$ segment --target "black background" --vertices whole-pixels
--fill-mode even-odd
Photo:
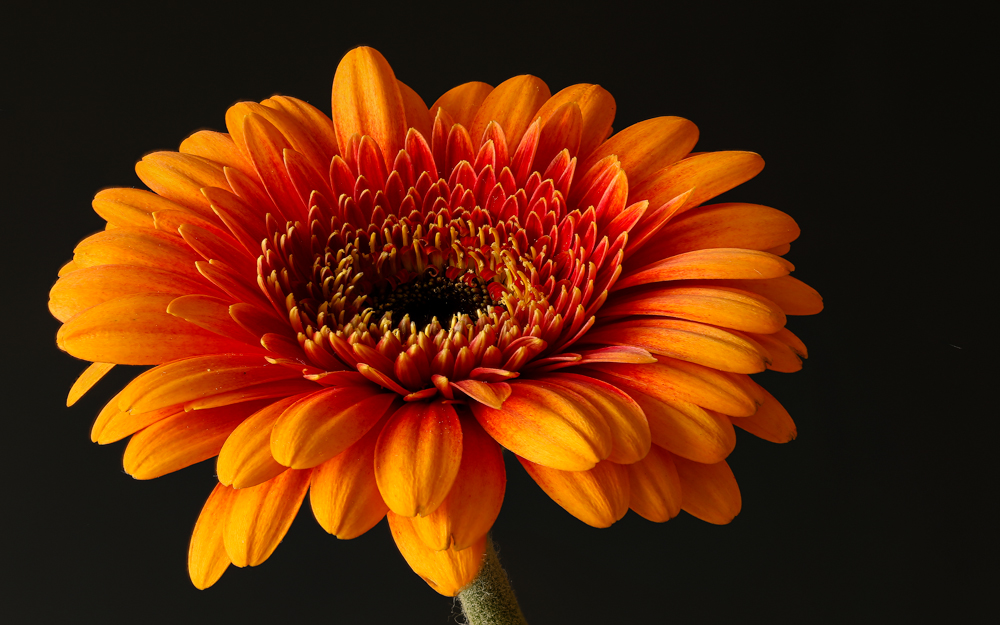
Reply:
[[[145,152],[175,148],[200,127],[223,130],[227,106],[280,93],[300,97],[328,112],[331,80],[340,57],[354,45],[373,45],[429,104],[453,85],[478,79],[495,85],[514,74],[535,73],[555,91],[576,82],[599,82],[618,100],[617,130],[655,115],[684,115],[701,127],[700,151],[747,148],[765,156],[764,172],[726,197],[770,205],[792,214],[804,231],[789,255],[800,277],[821,291],[825,312],[789,322],[811,349],[804,372],[760,376],[798,421],[799,439],[781,447],[743,435],[730,460],[744,495],[743,513],[728,527],[709,526],[685,514],[661,526],[630,514],[608,530],[588,528],[546,498],[516,463],[508,464],[508,494],[493,533],[530,623],[880,622],[917,616],[958,621],[982,606],[996,580],[992,470],[995,375],[996,331],[989,295],[996,285],[991,216],[996,211],[990,147],[996,123],[987,120],[978,84],[996,79],[985,71],[986,37],[975,31],[985,18],[965,13],[929,14],[822,4],[632,6],[624,2],[559,7],[411,2],[405,11],[376,2],[308,8],[294,2],[187,7],[164,1],[144,8],[72,8],[43,2],[5,15],[0,110],[4,288],[3,303],[3,612],[18,622],[161,622],[446,623],[458,620],[459,608],[427,587],[399,557],[384,522],[356,541],[339,541],[322,532],[306,504],[280,548],[258,569],[231,569],[207,592],[192,588],[185,569],[189,533],[215,478],[212,461],[146,483],[121,471],[122,442],[101,448],[89,442],[89,426],[102,405],[136,372],[120,367],[73,408],[64,407],[65,393],[85,365],[55,349],[56,322],[46,310],[47,292],[76,242],[104,225],[88,206],[95,191],[108,186],[141,186],[132,166]]]

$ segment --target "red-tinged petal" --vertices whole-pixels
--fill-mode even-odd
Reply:
[[[478,421],[495,440],[514,453],[535,463],[561,470],[578,471],[592,469],[599,461],[608,457],[612,450],[612,439],[610,427],[597,408],[581,395],[551,383],[539,380],[520,380],[512,385],[512,393],[499,410],[475,402],[471,408]]]
[[[239,351],[243,344],[205,330],[167,313],[166,308],[176,296],[168,294],[145,294],[119,297],[88,309],[72,318],[60,328],[57,334],[57,344],[59,348],[78,358],[95,362],[147,365],[161,363],[195,355]]]
[[[111,363],[96,362],[89,365],[73,384],[68,394],[67,403],[68,407],[73,405],[110,371],[115,365]]]
[[[291,144],[272,123],[256,113],[250,113],[243,118],[243,135],[250,158],[259,177],[272,201],[283,210],[286,216],[297,216],[305,218],[308,208],[300,195],[296,191],[285,165],[284,150],[292,148]]]
[[[240,489],[255,486],[271,479],[288,469],[274,460],[270,450],[271,432],[275,423],[285,409],[298,400],[299,396],[292,396],[267,405],[250,416],[237,427],[228,437],[219,452],[217,464],[217,473],[220,483]]]
[[[700,323],[671,319],[652,318],[628,320],[610,324],[588,333],[586,340],[601,343],[609,343],[640,348],[654,353],[704,365],[719,370],[742,373],[756,373],[765,370],[764,357],[754,343],[730,332]]]
[[[313,472],[310,490],[311,507],[318,522],[327,532],[341,539],[350,539],[362,535],[377,524],[386,514],[389,508],[383,500],[377,486],[374,469],[376,444],[385,420],[373,427],[358,441],[336,456],[316,467]]]
[[[121,227],[113,230],[98,233],[84,239],[74,250],[74,259],[79,268],[83,268],[104,265],[129,265],[155,268],[179,274],[203,283],[195,267],[195,262],[201,260],[179,236],[144,228]]]
[[[145,156],[135,167],[137,175],[150,189],[159,195],[175,202],[209,220],[217,223],[218,219],[211,210],[210,205],[200,190],[205,187],[216,187],[228,189],[229,185],[221,165],[197,156],[168,152],[155,152]]]
[[[555,502],[571,514],[589,525],[599,528],[608,527],[625,515],[629,506],[629,474],[625,466],[606,460],[599,463],[592,469],[584,471],[563,471],[539,465],[518,457],[518,459],[532,478]]]
[[[223,537],[225,549],[233,564],[240,567],[258,565],[268,558],[283,538],[295,517],[308,489],[311,470],[288,470],[271,480],[250,488],[233,491],[233,498],[226,520]]]
[[[276,95],[261,102],[264,107],[283,111],[292,119],[305,137],[315,142],[321,153],[321,163],[328,163],[333,156],[339,153],[335,129],[332,120],[318,109],[304,101],[292,97]],[[294,146],[300,140],[297,134],[291,137]],[[295,148],[300,152],[307,153],[303,149]]]
[[[185,412],[158,421],[133,436],[125,450],[123,465],[126,472],[137,479],[152,479],[205,460],[218,454],[227,437],[245,418],[261,407],[261,402],[240,404],[201,411]]]
[[[483,134],[491,120],[497,122],[503,130],[508,146],[517,146],[524,133],[537,116],[536,113],[550,96],[550,92],[546,84],[539,78],[527,75],[510,78],[502,83],[487,96],[478,110],[469,128],[470,135],[477,151],[483,141]]]
[[[166,309],[168,313],[222,336],[248,344],[247,351],[264,351],[259,345],[259,337],[248,332],[234,321],[229,314],[231,301],[205,295],[186,295],[172,300]]]
[[[397,84],[399,88],[404,108],[407,128],[414,128],[425,138],[430,138],[432,129],[432,118],[426,104],[423,100],[412,88],[397,80]],[[395,158],[394,154],[388,158]]]
[[[814,289],[800,280],[791,276],[784,276],[767,280],[729,280],[717,282],[720,286],[744,290],[761,296],[779,306],[786,315],[811,315],[820,313],[823,308],[823,301],[821,295]]]
[[[202,130],[191,135],[180,144],[179,152],[183,154],[189,154],[207,159],[223,166],[233,167],[248,175],[253,174],[253,168],[250,162],[246,159],[229,134],[206,130]]]
[[[173,294],[177,296],[194,293],[218,293],[215,289],[202,281],[195,280],[187,276],[156,268],[131,265],[99,265],[92,267],[84,267],[59,279],[50,291],[49,310],[59,320],[65,322],[81,312],[108,301],[122,296],[153,293]]]
[[[654,446],[659,446],[675,454],[698,462],[715,463],[727,458],[732,452],[737,442],[736,435],[728,417],[686,401],[648,395],[636,389],[628,389],[629,393],[643,409],[648,421]]]
[[[382,431],[376,447],[375,474],[382,497],[391,510],[403,516],[428,515],[439,506],[450,490],[460,467],[462,455],[462,430],[457,413],[451,405],[441,402],[409,402],[397,411]]]
[[[486,550],[487,535],[482,536],[466,549],[459,551],[452,548],[441,551],[436,551],[426,546],[419,537],[413,527],[414,519],[399,515],[391,511],[387,514],[391,532],[398,549],[412,570],[416,573],[435,591],[445,596],[455,596],[475,579],[480,570]]]
[[[571,151],[571,155],[586,160],[593,151],[610,133],[616,110],[615,100],[609,92],[598,85],[584,84],[577,84],[565,88],[552,96],[537,113],[545,124],[561,107],[568,103],[575,103],[580,110],[582,121],[580,142],[578,151]]]
[[[189,210],[179,204],[145,190],[129,188],[114,188],[103,190],[97,193],[92,202],[95,212],[107,221],[117,226],[149,228],[153,227],[153,213],[162,210]]]
[[[456,124],[460,124],[466,128],[470,128],[476,114],[484,101],[493,90],[493,86],[480,82],[468,82],[453,88],[445,93],[431,106],[430,111],[431,116],[437,116],[439,108],[443,108],[451,117]],[[451,129],[445,128],[445,132]]]
[[[279,137],[283,148],[290,148],[302,155],[316,169],[325,172],[332,154],[327,147],[323,147],[321,138],[312,132],[315,126],[302,119],[301,115],[294,115],[275,104],[274,100],[267,100],[263,103],[241,102],[231,107],[226,114],[226,123],[234,141],[248,163],[252,163],[254,150],[245,125],[247,117],[253,117],[273,130],[272,141]],[[242,170],[250,176],[260,165],[255,163],[248,171]]]
[[[603,307],[600,312],[602,316],[609,317],[631,315],[646,315],[669,316],[748,332],[773,333],[784,327],[786,320],[785,314],[778,305],[759,295],[721,285],[721,289],[698,286],[672,287],[658,287],[616,298],[610,304]]]
[[[613,448],[607,460],[619,464],[628,464],[638,461],[648,453],[651,444],[650,429],[641,407],[625,392],[607,382],[583,375],[572,373],[554,373],[543,376],[544,380],[563,387],[583,396],[603,415],[610,429]]]
[[[748,416],[756,410],[756,404],[751,396],[738,384],[722,372],[695,364],[663,357],[657,357],[663,360],[659,363],[638,365],[610,363],[600,363],[589,365],[594,371],[594,375],[617,386],[622,386],[628,391],[639,390],[665,401],[679,400],[694,403],[707,408],[736,416]]]
[[[322,386],[312,381],[296,377],[288,379],[266,382],[218,393],[183,403],[185,410],[199,410],[261,399],[273,399],[296,395],[303,395],[320,389]],[[303,369],[292,369],[300,373]]]
[[[453,485],[442,503],[429,515],[412,519],[412,526],[426,546],[439,551],[450,548],[461,550],[468,548],[490,530],[500,511],[505,491],[506,477],[501,447],[490,437],[474,419],[464,417],[461,421],[463,435],[461,464]]]
[[[492,408],[499,409],[502,407],[503,403],[511,394],[511,387],[508,383],[501,382],[489,383],[471,379],[456,382],[452,382],[451,386],[456,387],[471,398],[476,401]]]
[[[747,279],[751,280],[775,278],[786,275],[794,269],[793,265],[785,259],[762,251],[730,248],[698,250],[684,253],[664,259],[626,273],[614,286],[612,290],[656,282],[679,280],[732,279]]]
[[[583,364],[599,362],[611,362],[639,364],[656,362],[655,358],[646,349],[628,344],[627,346],[616,346],[580,351],[579,358],[567,364]],[[590,332],[587,337],[590,343]]]
[[[751,152],[728,151],[703,153],[685,159],[658,171],[647,180],[637,186],[633,186],[630,197],[634,199],[648,199],[655,206],[663,203],[683,192],[693,189],[692,193],[681,210],[687,210],[703,203],[753,178],[763,169],[764,161],[759,155]]]
[[[660,447],[654,445],[647,456],[638,462],[627,466],[629,481],[629,507],[643,518],[655,522],[661,523],[677,516],[681,509],[682,493],[680,480],[671,454]]]
[[[657,171],[680,160],[691,151],[697,141],[699,133],[697,128],[691,121],[678,117],[659,117],[640,122],[621,131],[602,144],[588,156],[581,169],[584,173],[593,165],[605,157],[613,154],[617,156],[633,187]],[[634,196],[633,201],[650,198],[644,196]],[[656,202],[651,200],[651,204],[657,206],[665,201]]]
[[[338,66],[334,79],[332,93],[332,107],[338,143],[342,150],[349,144],[350,137],[355,134],[371,136],[378,144],[386,161],[386,166],[391,167],[397,153],[403,147],[406,130],[406,120],[404,102],[397,81],[389,64],[381,54],[372,48],[360,47],[348,52]]]
[[[675,463],[681,483],[682,495],[682,509],[699,519],[714,524],[721,525],[728,524],[741,510],[741,498],[740,491],[732,471],[725,461],[714,464],[703,464],[675,457]]]
[[[226,518],[233,500],[233,490],[218,483],[207,500],[197,520],[190,542],[188,556],[188,571],[192,582],[196,588],[203,590],[213,585],[222,575],[231,563],[224,546],[223,539]]]
[[[727,203],[700,207],[683,213],[664,227],[657,245],[649,251],[656,253],[659,259],[694,250],[712,248],[738,248],[758,250],[766,250],[798,239],[800,230],[795,221],[785,213],[769,207],[754,204],[736,203]]]
[[[800,351],[790,345],[788,336],[796,343],[801,345],[801,341],[785,328],[774,334],[752,334],[747,337],[758,344],[763,352],[767,354],[770,360],[767,364],[767,368],[775,371],[789,373],[801,370],[802,366],[802,360],[805,356],[805,351]]]
[[[198,399],[267,382],[301,377],[301,373],[270,363],[261,355],[238,353],[222,353],[188,358],[166,364],[145,372],[133,380],[122,392],[119,402],[120,410],[135,412],[143,412],[188,402]]]
[[[576,156],[579,152],[583,126],[583,115],[579,106],[576,102],[567,102],[553,111],[543,122],[540,139],[535,157],[535,169],[543,170],[553,159],[560,152],[564,149],[568,149],[571,156]]]
[[[766,395],[764,401],[753,415],[746,417],[731,418],[733,424],[760,438],[776,443],[785,443],[795,439],[797,435],[797,429],[787,410],[769,393],[763,391]]]
[[[273,428],[271,436],[271,450],[276,462],[297,469],[311,468],[337,455],[358,441],[390,408],[397,395],[393,393],[381,393],[373,386],[345,386],[325,388],[307,395],[285,410]]]

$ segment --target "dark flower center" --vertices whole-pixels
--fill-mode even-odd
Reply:
[[[398,322],[406,314],[418,328],[423,328],[436,317],[440,324],[447,328],[457,315],[466,314],[473,320],[477,319],[480,312],[486,316],[495,304],[482,280],[470,275],[450,279],[431,269],[396,287],[386,287],[368,294],[366,302],[373,310],[372,319],[379,319],[386,313],[392,313],[392,318]]]

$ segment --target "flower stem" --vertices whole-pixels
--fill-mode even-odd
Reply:
[[[528,625],[518,604],[506,573],[500,565],[493,543],[492,538],[487,536],[487,549],[481,571],[472,584],[460,592],[458,596],[469,625]]]

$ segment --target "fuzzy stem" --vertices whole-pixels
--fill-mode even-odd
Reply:
[[[458,596],[469,625],[527,625],[509,582],[508,576],[500,564],[491,537],[487,536],[487,549],[481,571],[472,584],[460,592]]]

